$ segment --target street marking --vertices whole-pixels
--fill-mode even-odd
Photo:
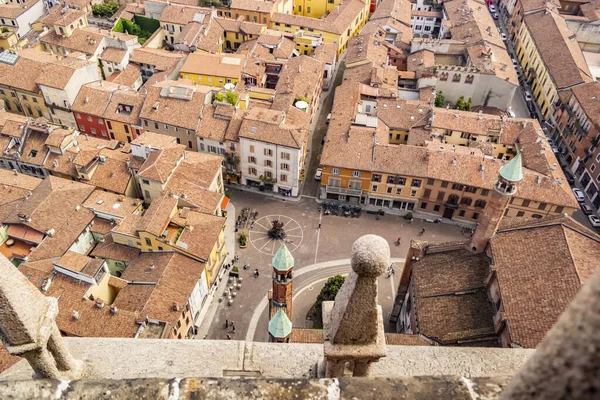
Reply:
[[[317,230],[317,242],[315,248],[315,257],[314,261],[315,265],[317,263],[318,249],[320,238],[320,230],[321,232],[320,225],[321,227],[323,213],[321,212],[319,212],[319,224]]]
[[[278,215],[270,215],[264,216],[253,222],[265,230],[251,230],[248,235],[249,237],[249,241],[256,250],[264,254],[272,256],[278,249],[277,243],[285,243],[290,252],[296,251],[303,241],[303,230],[301,225],[293,218],[280,214]],[[270,238],[268,234],[269,228],[265,227],[265,224],[270,226],[271,221],[278,220],[284,223],[284,227],[289,226],[291,227],[289,229],[285,229],[286,233],[293,231],[297,235],[287,235],[286,237],[294,238],[294,240],[291,239],[282,241]],[[266,244],[258,243],[266,238],[270,240],[265,243]],[[269,249],[269,244],[273,240],[273,245]]]
[[[262,246],[259,250],[260,251],[270,243],[272,239],[269,238],[269,241]]]

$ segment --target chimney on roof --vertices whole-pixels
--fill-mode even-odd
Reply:
[[[453,158],[452,161],[451,165],[452,164],[454,167],[457,163],[456,158]]]
[[[75,320],[79,320],[79,312],[77,311],[73,311],[72,316],[73,319]]]
[[[105,305],[102,299],[97,299],[95,305],[96,303],[96,307],[102,309]]]
[[[117,314],[118,310],[119,309],[115,306],[111,306],[110,309],[111,313],[113,314]]]

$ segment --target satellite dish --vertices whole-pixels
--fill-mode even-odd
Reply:
[[[224,89],[229,90],[233,90],[235,87],[236,86],[232,83],[227,83],[224,85]]]

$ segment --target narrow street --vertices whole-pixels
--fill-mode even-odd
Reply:
[[[319,157],[324,146],[320,143],[327,133],[327,116],[331,111],[335,94],[336,87],[339,86],[343,78],[343,74],[345,69],[345,58],[342,56],[337,68],[335,78],[329,91],[323,95],[324,99],[318,112],[317,120],[314,126],[311,139],[308,165],[302,192],[302,196],[315,197],[320,186],[320,182],[315,180],[314,176],[319,165]]]

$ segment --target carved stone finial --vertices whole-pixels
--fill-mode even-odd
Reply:
[[[374,235],[365,235],[357,240],[353,245],[351,261],[352,270],[337,295],[333,306],[329,312],[330,305],[324,305],[324,310],[325,337],[324,352],[325,350],[326,369],[325,373],[327,377],[338,377],[343,375],[346,364],[350,365],[354,376],[364,376],[368,375],[371,363],[376,361],[385,355],[385,341],[381,308],[377,302],[377,277],[383,273],[390,264],[390,250],[386,241],[381,237]]]
[[[18,271],[4,256],[0,255],[0,321],[0,337],[10,354],[22,356],[28,361],[38,377],[54,379],[80,379],[83,371],[83,363],[72,357],[61,336],[55,321],[58,310],[57,299],[45,296],[36,289],[27,278]]]

